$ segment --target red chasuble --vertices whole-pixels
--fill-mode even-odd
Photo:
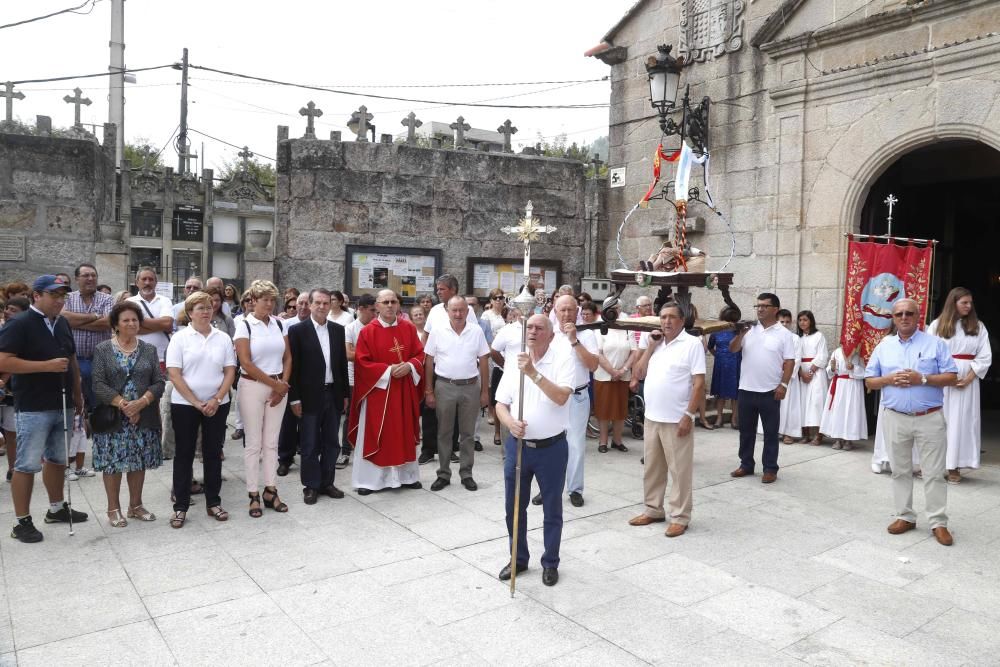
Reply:
[[[380,467],[398,466],[415,460],[420,434],[420,403],[423,391],[424,352],[415,326],[408,321],[397,318],[397,326],[383,327],[376,318],[360,331],[356,347],[354,392],[352,399],[348,439],[355,447],[362,402],[366,409],[362,448],[362,455],[369,462]],[[379,389],[376,385],[389,367],[400,362],[409,362],[421,378],[419,384],[415,384],[410,373],[401,378],[390,378],[388,387]]]

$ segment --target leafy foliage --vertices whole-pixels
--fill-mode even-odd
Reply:
[[[150,143],[149,139],[141,138],[137,138],[132,142],[126,142],[123,152],[123,156],[129,163],[132,169],[144,169],[152,171],[160,171],[165,167],[158,149]]]
[[[276,183],[276,174],[274,165],[269,162],[264,162],[260,161],[255,158],[251,158],[248,162],[247,167],[248,172],[255,177],[260,184],[267,187],[274,187]],[[224,181],[229,180],[234,175],[239,173],[242,169],[242,158],[228,160],[224,160],[221,168],[217,177]]]

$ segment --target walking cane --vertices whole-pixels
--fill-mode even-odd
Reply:
[[[67,401],[66,378],[64,374],[62,385],[62,408],[64,443],[64,450],[66,458],[66,465],[69,466],[69,433],[67,425]],[[69,519],[69,535],[74,536],[72,511],[71,488],[69,477],[64,474],[66,489],[66,500]]]
[[[517,566],[516,559],[519,531],[521,480],[521,472],[523,445],[523,436],[518,436],[515,469],[515,481],[513,514],[513,522],[510,569],[511,574],[510,583],[510,594],[513,599],[516,587]],[[524,403],[524,393],[525,375],[524,371],[520,369],[519,385],[518,422],[523,421]],[[526,318],[522,318],[522,327],[521,354],[526,351]]]

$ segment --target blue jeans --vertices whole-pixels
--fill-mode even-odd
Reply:
[[[740,389],[738,395],[738,413],[740,438],[739,447],[740,468],[748,472],[753,472],[755,467],[754,454],[756,435],[756,426],[759,418],[763,428],[762,468],[764,472],[777,472],[779,468],[778,463],[778,434],[780,415],[780,401],[776,400],[773,392],[753,392]]]
[[[532,478],[537,478],[542,498],[544,552],[541,559],[542,568],[557,568],[560,562],[559,555],[563,522],[563,509],[561,493],[566,472],[568,452],[567,442],[565,437],[545,449],[523,448],[521,467],[521,489],[519,513],[517,563],[526,566],[530,560],[527,539],[527,508],[530,496]],[[517,449],[517,439],[509,435],[505,444],[504,472],[506,520],[510,546],[513,534],[513,512]]]
[[[66,466],[65,454],[66,446],[64,429],[72,428],[69,420],[64,421],[64,413],[61,409],[36,412],[17,412],[17,444],[14,470],[21,473],[34,474],[42,470],[41,461],[44,456],[46,462]],[[71,420],[72,413],[68,412]]]
[[[590,414],[590,399],[588,393],[584,390],[579,393],[571,394],[569,398],[570,406],[567,433],[567,439],[569,450],[566,473],[566,493],[578,492],[582,494],[584,487],[584,460],[586,449],[586,432]]]
[[[92,382],[92,359],[77,357],[77,359],[80,375],[81,387],[86,409],[88,412],[96,407],[96,397],[93,391]]]

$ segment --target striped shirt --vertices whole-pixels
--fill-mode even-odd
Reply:
[[[102,318],[109,315],[114,303],[113,296],[98,291],[93,294],[89,305],[85,303],[79,291],[75,291],[67,294],[64,310],[76,313],[93,313]],[[72,333],[75,341],[77,357],[88,359],[92,358],[96,345],[111,338],[111,331],[96,332],[73,328]]]

